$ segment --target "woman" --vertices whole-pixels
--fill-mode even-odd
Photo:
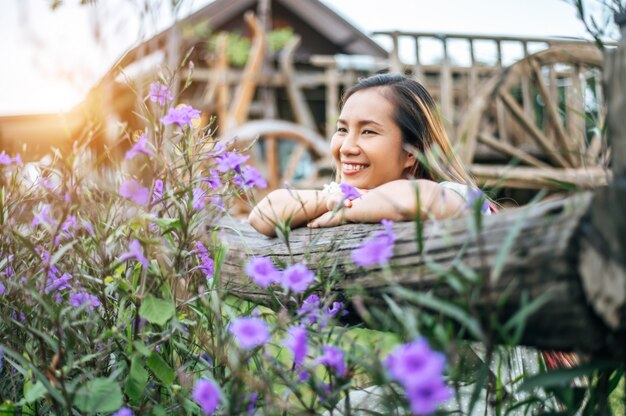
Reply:
[[[363,79],[344,94],[341,113],[331,143],[331,152],[337,167],[338,181],[355,188],[361,196],[346,201],[343,195],[332,192],[309,190],[294,191],[283,189],[273,191],[258,204],[250,214],[249,221],[254,228],[265,235],[275,236],[275,224],[288,221],[292,228],[306,225],[310,227],[332,227],[344,222],[376,223],[384,219],[399,221],[413,220],[418,216],[441,219],[450,217],[465,209],[473,184],[453,152],[433,99],[421,84],[400,75],[382,74]]]

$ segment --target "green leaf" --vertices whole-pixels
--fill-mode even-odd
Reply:
[[[25,403],[31,403],[36,401],[43,397],[47,391],[46,387],[39,381],[33,385],[24,386],[25,393],[24,398]]]
[[[138,404],[146,388],[149,374],[143,365],[143,357],[140,355],[134,355],[132,360],[129,374],[125,386],[125,392],[132,404]]]
[[[144,344],[139,341],[135,341],[134,340],[133,345],[136,351],[140,353],[144,356],[146,357],[150,355],[152,353],[151,352]]]
[[[123,404],[123,397],[119,384],[114,380],[103,378],[95,378],[82,385],[76,392],[74,400],[74,405],[81,411],[85,413],[112,412],[118,410]]]
[[[394,294],[424,307],[431,309],[455,320],[466,328],[470,332],[472,336],[478,340],[485,339],[479,322],[466,311],[460,307],[454,304],[435,297],[429,293],[423,293],[413,292],[403,288],[398,287],[391,290]]]
[[[157,298],[150,293],[144,300],[139,310],[140,316],[150,322],[159,325],[163,325],[175,314],[175,308],[172,302]]]
[[[599,363],[585,365],[573,368],[562,369],[545,372],[529,377],[525,378],[521,385],[519,386],[518,391],[527,391],[539,388],[564,386],[569,384],[573,379],[591,374],[599,370],[615,369],[620,367],[620,364],[615,362],[605,362]]]
[[[147,365],[157,378],[162,381],[164,385],[168,385],[172,384],[175,379],[175,372],[156,351],[153,351],[147,361]]]

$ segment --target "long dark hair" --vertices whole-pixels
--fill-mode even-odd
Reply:
[[[473,181],[454,152],[445,130],[443,123],[431,94],[417,81],[398,74],[378,74],[361,80],[345,92],[342,98],[342,107],[351,96],[359,91],[371,88],[379,88],[381,94],[393,104],[395,109],[393,116],[394,120],[401,130],[404,150],[416,156],[416,163],[406,172],[410,176],[421,179],[428,179],[436,181],[447,180],[474,186]]]

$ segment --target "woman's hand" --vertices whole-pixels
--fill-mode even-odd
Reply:
[[[333,227],[344,224],[347,222],[345,217],[345,213],[348,208],[342,207],[337,210],[331,210],[314,219],[307,224],[307,228],[322,228]]]

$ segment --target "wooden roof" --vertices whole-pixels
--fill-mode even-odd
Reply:
[[[272,0],[272,15],[276,27],[278,21],[282,21],[281,26],[289,25],[293,28],[294,32],[300,34],[303,40],[300,52],[296,57],[313,54],[363,54],[386,59],[388,53],[372,39],[318,0]],[[243,16],[246,11],[256,11],[258,0],[216,0],[177,23],[182,27],[193,26],[207,22],[213,32],[236,30],[244,27]],[[113,69],[126,66],[133,62],[146,51],[153,51],[165,48],[167,40],[174,28],[170,27],[127,52],[117,63]],[[114,75],[111,70],[108,75]]]

